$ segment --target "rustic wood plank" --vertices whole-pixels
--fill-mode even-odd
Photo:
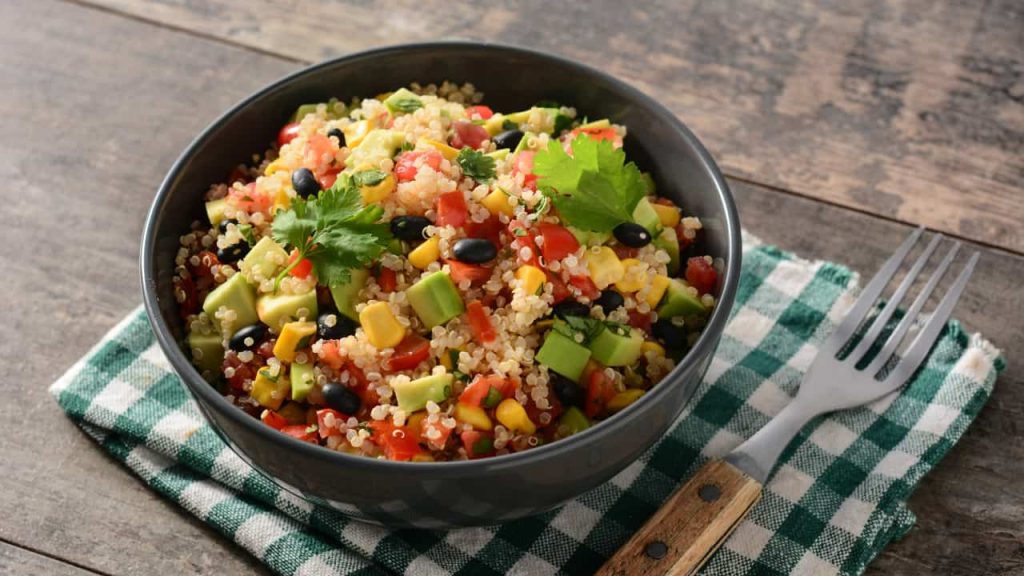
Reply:
[[[0,541],[0,576],[18,576],[30,574],[40,574],[50,576],[92,576],[100,573],[86,570],[22,548]]]
[[[660,7],[608,0],[596,3],[518,3],[514,8],[475,3],[453,10],[445,0],[427,0],[415,3],[308,0],[285,2],[230,0],[155,2],[148,0],[83,0],[130,14],[309,62],[374,46],[447,37],[469,38],[530,46],[577,58],[633,82],[671,107],[705,140],[728,174],[901,221],[916,223],[995,246],[1024,252],[1024,95],[1024,5],[1015,0],[967,3],[905,0],[836,3],[816,0],[755,0],[667,3]]]
[[[11,137],[0,140],[0,197],[7,225],[0,229],[0,269],[6,271],[0,298],[6,305],[7,338],[0,338],[0,363],[8,368],[0,382],[0,450],[5,460],[0,486],[0,538],[110,574],[171,573],[232,575],[263,572],[248,556],[156,496],[94,446],[58,410],[44,388],[138,301],[136,270],[137,245],[144,214],[156,185],[189,138],[231,103],[258,86],[295,68],[295,64],[71,5],[21,0],[6,4],[0,27],[6,50],[0,51],[0,101]],[[992,401],[967,436],[910,501],[920,527],[887,551],[872,569],[894,574],[945,573],[1012,573],[1022,569],[1024,510],[1024,377],[1020,360],[1012,356]],[[765,239],[808,256],[835,259],[870,274],[908,230],[905,226],[755,186],[733,182],[745,226]],[[957,313],[970,328],[980,330],[1011,352],[1024,348],[1024,326],[1003,319],[1024,307],[1019,281],[1024,275],[1024,259],[988,249]]]

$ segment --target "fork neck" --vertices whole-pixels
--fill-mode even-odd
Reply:
[[[741,444],[725,457],[726,461],[740,469],[753,478],[764,484],[784,449],[790,442],[809,421],[820,413],[809,408],[806,403],[795,398],[763,427],[747,440]]]

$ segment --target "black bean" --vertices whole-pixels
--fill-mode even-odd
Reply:
[[[473,238],[465,238],[457,241],[453,248],[453,254],[456,260],[467,263],[479,264],[488,262],[494,259],[497,255],[497,249],[493,243],[487,239]]]
[[[555,315],[564,319],[565,317],[570,316],[588,317],[590,314],[590,308],[586,304],[573,300],[565,300],[553,306],[553,311]]]
[[[237,243],[218,250],[216,255],[219,262],[223,264],[228,264],[236,262],[246,256],[250,249],[248,242],[242,240]]]
[[[320,339],[340,339],[355,333],[355,323],[349,318],[335,312],[320,314],[317,321],[317,332]],[[333,316],[333,322],[329,322],[327,319]]]
[[[346,144],[344,133],[340,129],[336,128],[333,128],[327,132],[327,137],[333,137],[337,138],[340,147],[344,147]]]
[[[361,406],[361,400],[358,395],[343,384],[339,383],[326,383],[322,389],[322,394],[327,406],[340,412],[347,415],[353,415],[357,413]]]
[[[397,239],[408,241],[420,241],[424,239],[424,229],[428,226],[433,225],[431,221],[425,217],[419,216],[399,216],[394,218],[390,222],[390,231]]]
[[[605,314],[608,314],[624,305],[624,297],[618,292],[611,289],[607,289],[601,292],[601,296],[594,301],[594,306],[601,306]]]
[[[566,406],[582,406],[585,399],[585,394],[581,386],[565,377],[557,374],[553,374],[551,384],[554,391],[559,400]]]
[[[238,221],[233,219],[224,219],[218,224],[218,229],[220,233],[227,233],[227,228],[229,224],[233,224],[238,225]]]
[[[645,246],[651,242],[652,238],[650,233],[647,229],[640,225],[635,223],[627,222],[619,225],[614,228],[613,233],[616,239],[622,244],[630,247],[639,248]]]
[[[687,334],[685,328],[674,323],[668,318],[663,318],[654,323],[651,330],[653,335],[664,344],[667,349],[674,350],[686,349],[687,345]]]
[[[501,149],[505,148],[510,149],[514,149],[518,146],[524,135],[522,131],[516,129],[512,130],[508,130],[495,135],[492,139],[497,149]]]
[[[304,198],[318,193],[321,189],[319,182],[308,168],[300,168],[292,173],[291,179],[293,187],[298,195]]]
[[[234,351],[241,352],[246,350],[253,349],[261,343],[265,336],[268,328],[262,323],[257,323],[248,326],[242,327],[233,334],[229,341],[229,348]]]

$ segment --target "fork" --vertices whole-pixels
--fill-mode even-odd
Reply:
[[[837,328],[822,345],[802,381],[796,397],[766,425],[721,460],[713,460],[700,469],[692,479],[669,498],[656,514],[597,572],[602,575],[669,574],[691,574],[699,570],[760,498],[762,489],[783,450],[807,423],[822,414],[862,406],[900,389],[920,367],[947,322],[977,263],[978,253],[973,254],[902,356],[893,358],[962,245],[959,241],[953,243],[903,316],[883,342],[881,335],[939,244],[943,235],[935,234],[875,318],[868,318],[876,303],[924,232],[920,227],[907,238],[870,281]],[[850,341],[863,323],[867,332],[855,345]],[[881,346],[875,356],[870,353],[877,346]],[[849,354],[840,354],[851,347]]]

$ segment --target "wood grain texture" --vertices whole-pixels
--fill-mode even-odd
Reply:
[[[597,576],[663,576],[688,576],[695,573],[719,547],[761,497],[762,487],[760,483],[748,477],[728,463],[716,460],[706,464],[685,484],[677,490],[628,542],[598,570]]]
[[[138,302],[137,251],[144,213],[161,178],[191,137],[229,105],[257,87],[296,68],[297,64],[91,9],[51,0],[8,0],[0,10],[0,123],[0,200],[6,225],[0,228],[0,255],[2,316],[0,402],[0,538],[108,574],[214,574],[218,576],[265,573],[249,556],[149,491],[70,424],[47,393],[45,387]],[[1024,328],[1017,312],[1024,309],[1024,258],[987,249],[956,314],[971,330],[980,330],[1007,351],[1009,363],[992,399],[965,438],[914,495],[909,507],[919,516],[918,527],[884,553],[870,571],[889,574],[1010,574],[1024,572],[1024,367],[1018,354],[1024,349]],[[870,275],[907,233],[907,226],[733,180],[744,226],[767,241],[807,256],[840,261]],[[606,35],[601,14],[581,34]],[[209,19],[233,18],[209,4]],[[489,34],[491,23],[475,24],[468,15],[463,21]],[[349,35],[331,32],[340,47],[348,46]],[[148,13],[158,16],[166,8],[154,3]],[[996,22],[993,33],[1006,29],[1007,22]]]
[[[194,0],[155,2],[151,0],[82,0],[126,13],[308,62],[380,45],[456,37],[523,45],[573,57],[628,80],[669,106],[705,141],[727,174],[889,218],[920,224],[988,244],[1024,253],[1024,5],[1018,0],[975,2],[904,0],[849,2],[766,0],[553,3],[532,1],[503,6],[487,3],[453,5],[443,0],[413,2]]]
[[[93,576],[100,573],[85,570],[55,559],[47,557],[25,549],[13,546],[0,541],[0,576],[15,576],[34,575],[57,576]]]

